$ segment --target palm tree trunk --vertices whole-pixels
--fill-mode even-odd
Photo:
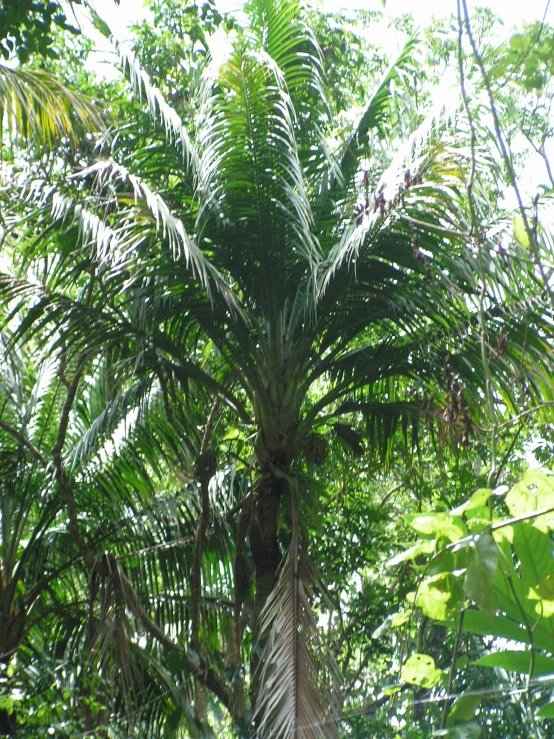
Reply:
[[[255,505],[250,527],[250,547],[255,569],[255,590],[253,608],[253,647],[251,653],[251,686],[250,691],[251,705],[255,705],[259,689],[259,679],[258,668],[261,655],[269,634],[260,632],[260,616],[265,604],[277,581],[277,573],[282,557],[278,542],[278,517],[281,498],[285,481],[269,474],[265,481],[260,485],[258,498]]]
[[[0,664],[5,671],[8,666],[12,657],[20,643],[23,635],[25,619],[24,611],[12,605],[8,604],[5,610],[0,610]],[[8,711],[5,707],[0,710],[0,736],[15,736],[17,723],[15,711]],[[0,601],[0,606],[3,605]]]

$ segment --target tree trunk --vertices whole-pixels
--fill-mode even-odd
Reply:
[[[25,611],[12,603],[3,603],[4,597],[0,601],[0,664],[5,671],[10,662],[12,657],[20,643],[23,637],[25,628]],[[0,709],[0,736],[15,736],[17,723],[15,711],[9,712],[5,709]]]
[[[260,676],[258,669],[262,652],[268,637],[267,633],[260,633],[260,615],[270,594],[276,583],[278,570],[282,557],[278,542],[278,521],[279,509],[285,481],[268,475],[260,487],[250,526],[250,547],[255,569],[255,590],[252,619],[253,639],[250,668],[251,672],[251,684],[250,691],[251,705],[255,706],[258,693]]]

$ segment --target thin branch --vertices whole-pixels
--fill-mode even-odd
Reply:
[[[451,666],[449,672],[447,688],[447,696],[451,694],[455,671],[456,671],[456,664],[462,633],[464,617],[464,611],[462,611],[460,616],[452,658]],[[441,730],[445,728],[450,702],[451,701],[447,700],[444,703],[440,726]]]
[[[211,510],[209,492],[209,483],[215,471],[216,458],[215,453],[209,449],[214,427],[216,415],[219,409],[220,399],[217,395],[207,420],[200,451],[196,464],[195,472],[200,485],[201,509],[200,519],[196,532],[191,573],[191,634],[190,639],[191,649],[200,656],[201,650],[200,633],[200,612],[202,589],[202,563],[203,547],[206,536]],[[207,709],[203,686],[197,683],[195,710],[199,720],[204,725],[207,721]]]
[[[67,395],[61,413],[56,441],[52,449],[52,455],[56,479],[65,502],[69,521],[68,528],[71,537],[78,548],[85,563],[90,570],[94,567],[95,559],[79,528],[77,508],[71,483],[63,465],[62,451],[65,441],[69,422],[69,418],[77,392],[78,386],[85,368],[86,355],[82,351],[77,360],[77,368],[72,379],[67,385]]]
[[[44,468],[48,468],[49,464],[48,460],[43,455],[38,448],[35,447],[23,434],[12,427],[1,419],[0,420],[0,428],[10,435],[19,443],[27,449],[37,461],[39,461]]]
[[[551,307],[554,307],[554,297],[551,292],[549,282],[544,267],[540,258],[537,241],[523,202],[517,179],[505,141],[489,79],[471,29],[470,20],[466,0],[461,0],[464,12],[464,25],[473,53],[476,63],[480,71],[488,97],[497,141],[508,175],[509,180],[517,199],[519,212],[523,222],[527,238],[529,242],[529,247],[539,271],[550,300]]]

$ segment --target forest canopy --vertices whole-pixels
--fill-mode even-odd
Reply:
[[[0,9],[0,147],[0,737],[253,737],[258,739],[550,737],[554,729],[554,530],[552,292],[553,246],[552,175],[554,30],[542,21],[510,31],[489,11],[457,2],[457,14],[419,29],[409,15],[392,20],[379,12],[325,13],[297,0],[251,0],[236,14],[225,13],[214,1],[148,0],[149,14],[125,44],[87,2],[90,23],[111,45],[118,75],[100,76],[92,63],[95,43],[73,23],[71,7],[54,2],[4,3]]]

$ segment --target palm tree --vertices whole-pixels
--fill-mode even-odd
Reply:
[[[341,697],[335,665],[318,633],[310,596],[320,577],[310,564],[304,520],[317,501],[299,471],[303,458],[324,458],[331,433],[355,450],[375,443],[385,456],[396,435],[430,417],[464,444],[475,431],[475,419],[486,415],[485,391],[492,391],[512,411],[533,398],[550,399],[545,352],[547,323],[533,269],[515,249],[510,265],[473,226],[463,184],[464,152],[443,126],[423,122],[388,159],[377,154],[372,142],[385,140],[391,120],[392,81],[399,85],[410,59],[411,42],[383,77],[346,140],[332,145],[322,57],[298,0],[252,0],[247,7],[249,26],[215,42],[197,93],[198,109],[189,131],[129,55],[121,52],[128,78],[146,100],[164,135],[128,130],[75,178],[33,190],[37,211],[31,223],[38,240],[21,236],[13,274],[2,277],[2,297],[17,342],[47,341],[57,363],[62,409],[53,446],[45,453],[66,513],[75,556],[90,574],[89,597],[96,604],[102,587],[114,604],[97,616],[107,645],[96,658],[121,664],[132,653],[146,665],[141,675],[170,691],[178,720],[187,721],[194,736],[210,733],[205,692],[228,710],[236,724],[260,737],[337,737]],[[100,522],[127,521],[117,536],[84,524],[82,514],[95,498]],[[155,499],[180,501],[184,532],[164,513],[162,526],[153,514]],[[149,497],[137,497],[129,468],[137,464],[145,480],[159,478]],[[134,525],[137,539],[149,536],[144,568],[126,537]],[[93,491],[96,476],[110,480],[110,495]],[[92,377],[102,378],[103,391],[95,395],[88,390]],[[87,420],[72,440],[66,430],[80,418]],[[16,441],[23,432],[13,424],[8,430]],[[183,550],[165,548],[177,537]]]

